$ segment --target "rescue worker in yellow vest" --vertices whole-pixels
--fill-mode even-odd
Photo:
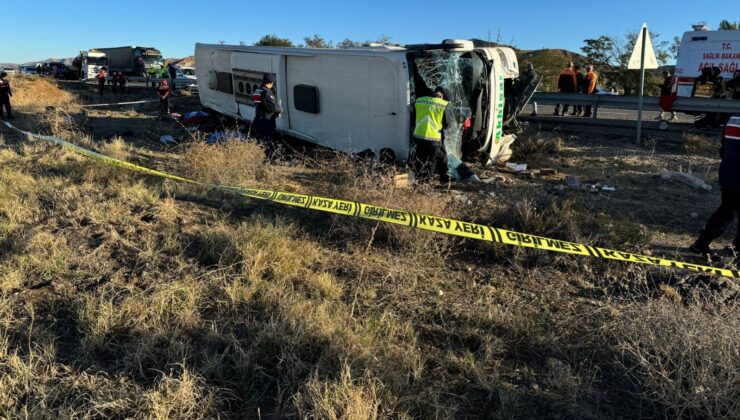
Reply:
[[[415,102],[415,127],[413,135],[415,146],[415,158],[412,160],[416,179],[420,182],[424,182],[430,180],[435,172],[439,175],[441,182],[449,182],[447,156],[443,141],[443,131],[451,120],[448,111],[448,106],[450,97],[446,90],[440,86],[435,89],[432,96],[425,96],[417,98]]]
[[[597,83],[598,75],[594,70],[593,65],[588,65],[586,68],[587,72],[584,83],[585,83],[584,89],[585,89],[584,93],[588,95],[594,95],[596,92]],[[584,110],[583,117],[591,117],[592,111],[592,105],[586,105]]]

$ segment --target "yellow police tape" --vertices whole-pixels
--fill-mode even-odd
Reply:
[[[510,245],[611,260],[683,269],[713,275],[735,278],[740,278],[740,271],[731,269],[706,266],[619,251],[517,232],[489,226],[401,210],[396,210],[358,202],[301,194],[268,190],[209,184],[151,169],[103,155],[52,136],[45,136],[21,130],[4,121],[6,126],[28,136],[45,140],[81,155],[107,164],[171,180],[215,189],[259,200],[264,200],[284,205],[407,226],[413,228],[461,237]]]

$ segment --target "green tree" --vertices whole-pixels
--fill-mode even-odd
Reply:
[[[293,43],[288,39],[279,37],[274,34],[264,35],[258,42],[253,45],[258,46],[267,46],[288,47],[294,47]]]
[[[740,30],[740,22],[732,22],[725,19],[720,22],[719,25],[718,29],[721,30]]]
[[[638,71],[628,70],[627,66],[633,49],[638,37],[639,32],[631,32],[621,37],[611,36],[602,36],[598,38],[584,40],[585,45],[581,49],[587,57],[590,63],[594,64],[600,76],[600,85],[612,88],[624,90],[625,95],[634,95],[638,94],[640,75]],[[657,41],[659,34],[650,33],[657,61],[660,65],[664,65],[672,55],[670,41]],[[657,94],[661,80],[657,71],[655,72],[646,72],[645,93],[649,95]]]
[[[345,38],[345,39],[338,43],[337,43],[336,47],[340,49],[354,48],[360,46],[361,44],[352,40],[348,38]]]
[[[332,48],[334,44],[330,41],[325,40],[320,36],[316,34],[311,37],[305,37],[303,38],[305,45],[305,47],[310,48]]]
[[[669,48],[670,55],[674,58],[677,58],[680,47],[681,40],[682,39],[677,36],[675,36]]]
[[[375,43],[383,44],[384,45],[391,44],[391,40],[392,40],[391,36],[383,34],[381,34],[373,41],[368,41],[368,43],[374,42]]]
[[[393,43],[391,42],[392,38],[390,36],[382,34],[375,39],[370,39],[363,41],[356,41],[346,38],[342,41],[337,44],[336,47],[341,49],[348,48],[353,48],[358,47],[363,45],[372,44],[390,45]]]

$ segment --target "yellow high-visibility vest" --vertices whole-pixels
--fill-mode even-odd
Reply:
[[[439,98],[426,96],[418,98],[415,102],[416,120],[416,125],[414,131],[414,137],[421,139],[433,141],[442,141],[442,129],[444,113],[449,102]]]

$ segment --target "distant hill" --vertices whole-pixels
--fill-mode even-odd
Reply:
[[[66,58],[50,58],[43,60],[39,61],[35,61],[24,63],[23,62],[22,66],[34,66],[38,63],[40,63],[61,62],[65,64],[66,66],[70,66],[72,63],[74,59],[74,57],[70,57]]]
[[[165,63],[168,64],[172,63],[173,64],[177,66],[190,67],[195,67],[195,63],[194,56],[189,56],[187,57],[178,59],[176,58],[171,58],[165,59]]]
[[[521,50],[509,45],[496,43],[478,39],[472,39],[473,42],[476,47],[508,47],[515,50],[519,64],[520,70],[524,70],[529,63],[533,64],[535,70],[538,74],[544,76],[539,87],[539,91],[552,92],[556,91],[557,87],[557,77],[568,62],[572,62],[583,65],[587,64],[587,58],[580,54],[561,49]]]

